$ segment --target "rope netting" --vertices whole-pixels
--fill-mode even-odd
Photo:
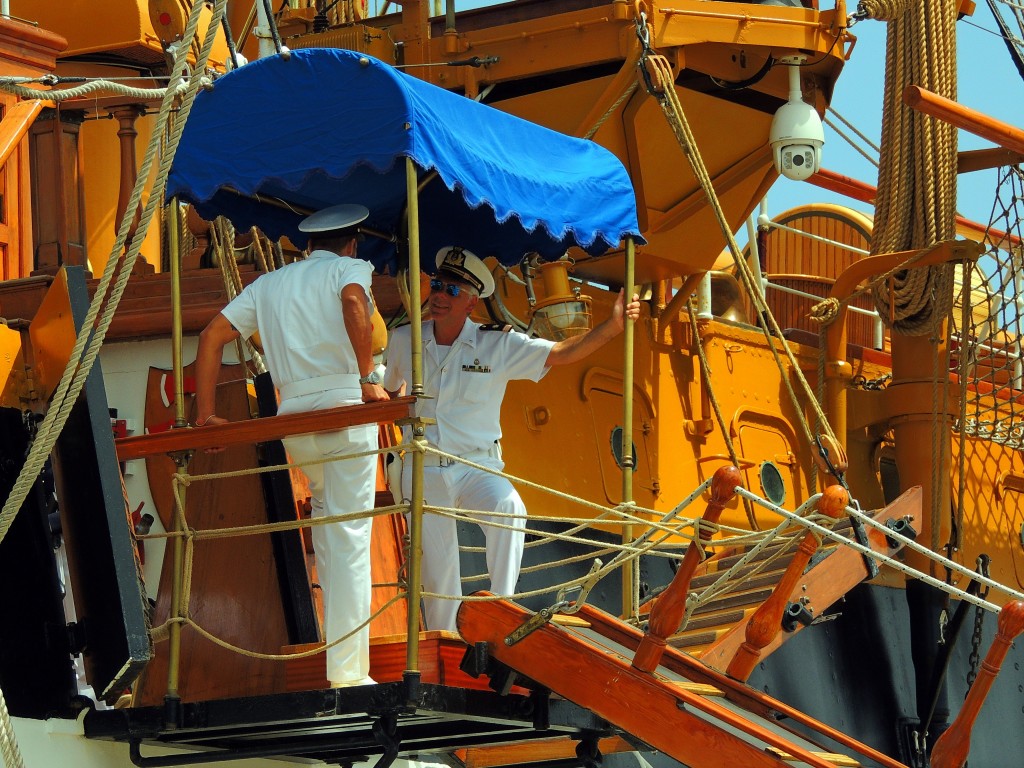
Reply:
[[[1024,398],[1019,397],[1024,386],[1024,366],[1021,341],[1024,330],[1024,264],[1022,218],[1024,214],[1024,173],[1017,165],[1000,168],[989,225],[985,237],[986,253],[966,276],[961,269],[958,276],[962,289],[953,315],[958,367],[962,380],[963,404],[961,417],[956,426],[963,434],[1017,448],[1024,448]]]

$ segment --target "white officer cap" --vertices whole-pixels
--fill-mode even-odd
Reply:
[[[446,272],[473,286],[478,291],[481,298],[485,298],[491,295],[495,287],[493,277],[484,263],[473,253],[463,248],[456,246],[446,246],[438,251],[436,255],[436,265],[439,272]]]
[[[299,230],[306,233],[321,233],[337,231],[353,228],[369,216],[369,210],[364,206],[357,204],[340,204],[323,209],[303,219],[298,226]]]

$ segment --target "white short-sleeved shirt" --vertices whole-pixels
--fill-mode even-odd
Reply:
[[[507,383],[513,380],[539,380],[547,373],[546,361],[554,342],[511,331],[507,332],[467,321],[451,348],[439,348],[434,339],[433,322],[429,321],[422,325],[424,397],[417,400],[416,411],[418,416],[435,419],[437,423],[426,428],[426,439],[446,453],[463,456],[486,451],[501,437],[500,410]],[[403,385],[411,386],[411,328],[404,326],[393,331],[387,351],[387,365],[383,385],[388,391],[396,391]]]
[[[372,267],[368,262],[348,257],[341,257],[329,251],[315,250],[305,259],[261,276],[226,306],[222,314],[244,338],[259,330],[267,366],[277,387],[298,381],[335,374],[359,374],[358,363],[345,326],[340,295],[343,288],[354,283],[361,286],[366,294],[368,307],[372,313],[371,285]]]

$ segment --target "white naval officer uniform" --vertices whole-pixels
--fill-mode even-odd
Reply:
[[[427,442],[443,451],[500,471],[504,466],[497,443],[501,436],[500,409],[508,381],[524,379],[538,381],[548,370],[545,364],[554,342],[490,328],[468,320],[450,349],[436,345],[432,320],[422,325],[424,395],[416,404],[416,415],[437,421],[425,428]],[[436,456],[427,455],[424,473],[424,504],[500,513],[494,516],[483,514],[476,516],[486,538],[486,560],[493,594],[505,595],[515,593],[525,540],[526,508],[510,481],[457,462],[443,467]],[[428,513],[424,515],[422,580],[424,591],[447,595],[462,595],[456,520]],[[392,393],[411,383],[411,328],[407,325],[394,330],[389,345],[383,387]],[[458,600],[424,599],[425,617],[428,629],[455,631]],[[411,497],[411,457],[407,455],[401,491],[406,498]],[[492,527],[489,522],[515,527],[511,529]]]
[[[259,277],[221,312],[244,339],[258,329],[264,347],[267,366],[281,396],[280,414],[310,411],[360,403],[359,366],[345,326],[340,295],[345,286],[356,283],[365,291],[369,308],[373,310],[370,290],[372,267],[368,262],[317,249],[305,259]],[[328,643],[351,632],[369,617],[371,592],[370,545],[372,518],[366,518],[312,527],[312,537],[323,596],[326,639]],[[376,455],[301,467],[309,480],[313,518],[372,509],[375,501]],[[296,463],[377,450],[377,425],[362,425],[338,431],[285,438],[283,444]],[[333,683],[369,682],[369,626],[327,651],[327,678]]]

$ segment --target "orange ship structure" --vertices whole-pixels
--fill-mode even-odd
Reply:
[[[518,0],[465,10],[456,2],[103,0],[43,3],[12,0],[0,10],[0,360],[2,443],[0,749],[9,768],[47,764],[169,766],[232,761],[256,767],[287,760],[329,764],[436,762],[466,767],[645,766],[997,766],[1024,748],[1010,713],[1019,713],[1020,653],[1013,640],[1024,628],[1024,467],[1021,463],[1020,130],[959,106],[938,41],[923,53],[905,41],[948,37],[969,4],[922,8],[656,0]],[[616,343],[535,383],[509,386],[501,416],[506,470],[529,507],[527,550],[516,595],[481,592],[485,568],[474,512],[393,497],[387,482],[388,453],[435,456],[409,398],[282,417],[257,337],[228,350],[216,396],[227,425],[192,429],[196,335],[251,280],[303,257],[296,221],[343,198],[370,208],[360,253],[373,263],[378,354],[390,329],[420,317],[427,253],[463,237],[491,268],[498,288],[476,318],[557,340],[606,317],[621,287],[641,294],[644,311]],[[326,680],[319,590],[309,533],[308,490],[280,443],[282,436],[378,423],[381,455],[374,515],[371,686],[332,690]],[[822,117],[856,41],[852,24],[888,23],[891,53],[878,188],[822,167]],[[459,519],[465,591],[456,634],[432,631],[420,619],[420,523],[426,513]],[[875,217],[825,203],[756,216],[780,175],[875,203]],[[956,215],[955,173],[999,166],[1002,217],[978,225]],[[997,144],[989,151],[957,153],[957,126]]]

